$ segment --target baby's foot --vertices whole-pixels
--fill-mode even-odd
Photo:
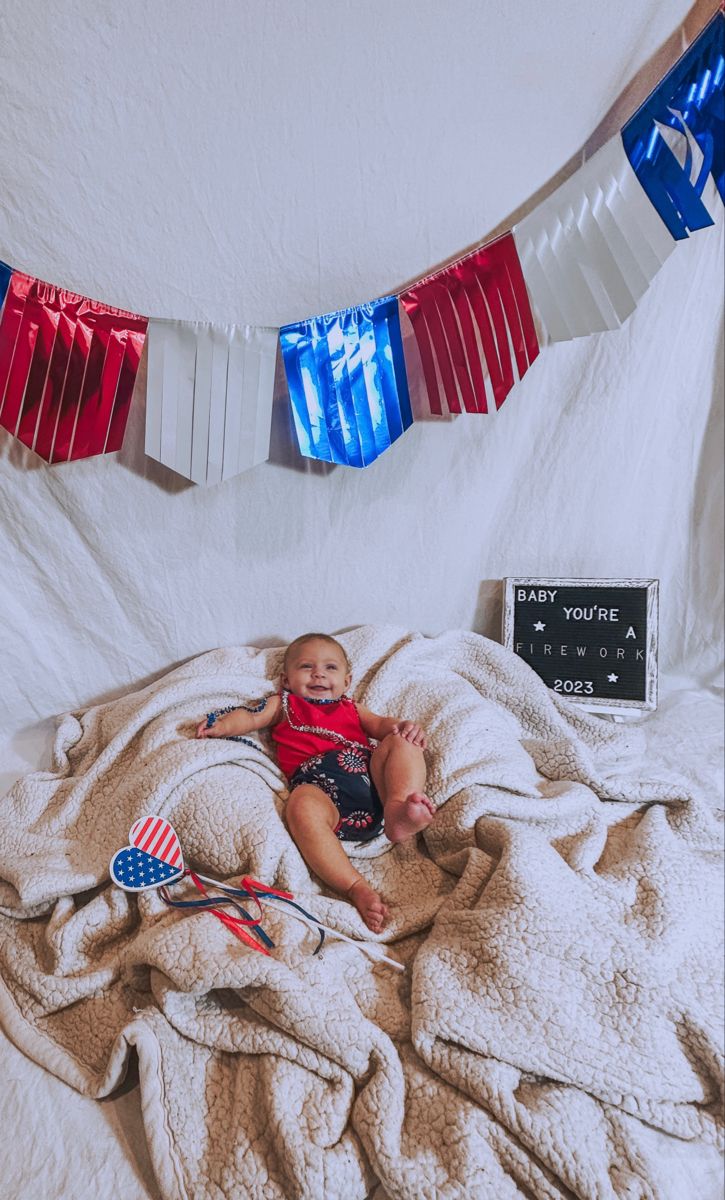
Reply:
[[[394,843],[402,841],[419,832],[430,824],[435,813],[435,808],[432,802],[424,793],[413,792],[403,801],[388,801],[385,807],[385,833],[389,840]]]
[[[388,913],[388,909],[376,891],[363,879],[359,879],[349,888],[346,894],[359,912],[368,928],[377,933],[381,932],[385,924]]]

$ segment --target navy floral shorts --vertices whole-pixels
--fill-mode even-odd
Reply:
[[[303,784],[313,784],[326,793],[336,806],[340,819],[334,832],[341,841],[368,841],[381,831],[383,823],[383,807],[369,771],[371,751],[364,747],[344,747],[310,757],[297,769],[290,780],[290,789]]]

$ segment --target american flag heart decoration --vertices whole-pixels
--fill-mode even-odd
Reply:
[[[185,870],[181,848],[176,832],[166,819],[155,815],[140,817],[132,826],[129,835],[129,844],[115,854],[110,863],[110,875],[113,882],[126,891],[137,892],[171,883],[180,878]]]

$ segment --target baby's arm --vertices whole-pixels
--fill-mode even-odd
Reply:
[[[196,731],[196,738],[237,736],[268,727],[276,723],[280,715],[281,709],[281,702],[280,697],[275,695],[268,698],[264,708],[258,712],[249,711],[243,708],[236,709],[218,718],[211,727],[207,727],[206,719],[199,724]]]
[[[363,731],[368,736],[380,742],[391,733],[397,734],[422,749],[427,748],[427,738],[420,726],[413,722],[393,717],[382,717],[358,704],[357,709]]]

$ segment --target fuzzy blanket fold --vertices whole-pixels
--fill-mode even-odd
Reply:
[[[120,1085],[133,1047],[138,1055],[145,1128],[164,1200],[294,1200],[578,1198],[585,1200],[683,1200],[659,1161],[658,1138],[712,1141],[719,1138],[722,1070],[722,855],[714,801],[685,776],[678,780],[643,758],[643,732],[582,714],[552,695],[522,660],[476,634],[450,633],[434,639],[365,626],[341,637],[355,667],[355,696],[375,711],[415,718],[429,731],[429,790],[439,812],[419,840],[392,848],[383,838],[356,854],[357,865],[383,893],[393,915],[381,938],[408,968],[404,976],[331,938],[317,957],[313,932],[270,905],[264,923],[277,945],[270,959],[243,946],[209,913],[183,915],[164,906],[156,892],[130,896],[109,884],[108,863],[138,816],[154,811],[170,818],[191,866],[219,880],[247,874],[289,890],[324,922],[355,938],[374,940],[354,909],[313,881],[283,823],[284,780],[264,745],[193,739],[194,726],[210,708],[253,700],[274,690],[282,652],[238,647],[201,655],[140,692],[62,719],[52,769],[17,782],[0,809],[0,1023],[21,1050],[83,1092],[102,1097]]]

